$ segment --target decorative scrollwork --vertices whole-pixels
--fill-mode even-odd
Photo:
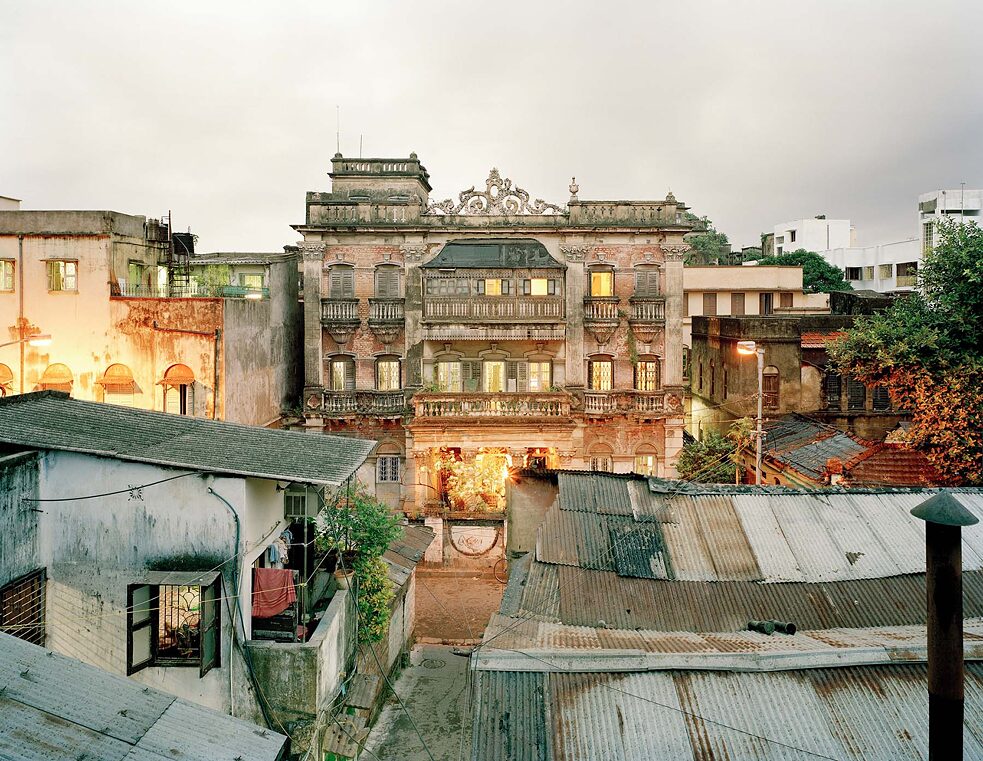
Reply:
[[[298,243],[298,249],[300,250],[303,260],[308,261],[318,261],[322,260],[327,246],[323,243],[305,242]]]
[[[405,244],[400,246],[400,249],[404,257],[407,262],[420,262],[427,253],[427,249],[426,245],[414,244]]]
[[[567,261],[574,262],[583,262],[590,248],[587,244],[561,244],[559,247],[560,252],[564,255]]]
[[[486,191],[475,191],[474,186],[460,193],[456,205],[452,198],[439,202],[432,202],[428,205],[427,214],[450,215],[495,216],[539,215],[567,214],[565,209],[537,198],[530,202],[529,192],[514,186],[509,178],[502,178],[497,168],[493,168],[486,181]]]
[[[682,261],[687,251],[689,251],[691,247],[687,244],[679,245],[674,245],[662,244],[660,247],[665,256],[666,262]]]

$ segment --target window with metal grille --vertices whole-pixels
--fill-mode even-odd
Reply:
[[[355,389],[355,363],[353,357],[337,357],[331,359],[329,363],[329,380],[330,390],[335,391],[350,391]]]
[[[398,358],[381,358],[376,361],[377,390],[382,391],[397,391],[401,389],[400,368],[400,362]]]
[[[354,298],[354,267],[348,266],[334,266],[329,271],[329,298],[335,299],[348,298]]]
[[[879,277],[882,279],[888,279],[893,277],[893,264],[880,264],[879,267]]]
[[[45,569],[41,568],[12,581],[0,589],[0,631],[40,646],[45,645],[45,588],[46,576]]]
[[[887,411],[891,409],[891,399],[887,388],[883,386],[875,386],[872,390],[872,408],[876,411]]]
[[[657,391],[660,387],[660,364],[657,358],[649,358],[638,361],[635,368],[635,389],[641,391]]]
[[[77,260],[49,260],[47,263],[47,279],[49,291],[77,291],[77,272],[78,264]]]
[[[221,605],[221,576],[216,572],[197,574],[182,572],[154,572],[147,575],[154,581],[175,583],[148,583],[127,585],[127,675],[150,666],[198,666],[200,677],[220,664]],[[180,583],[186,579],[201,583]]]
[[[598,455],[590,457],[590,470],[596,472],[613,472],[611,456],[605,455]]]
[[[842,378],[838,373],[828,372],[825,377],[825,407],[831,409],[839,409],[841,404],[842,382]]]
[[[923,254],[927,254],[931,253],[934,247],[934,222],[928,222],[923,225],[923,246],[922,248]]]
[[[866,387],[863,382],[852,378],[848,380],[847,389],[848,410],[861,410],[865,409],[866,403]]]
[[[15,264],[14,260],[8,260],[4,259],[0,261],[0,291],[14,291],[14,274]]]
[[[612,390],[613,386],[613,361],[609,359],[593,359],[589,361],[589,381],[591,390],[598,390],[605,391]]]
[[[763,392],[763,407],[769,409],[778,409],[780,401],[780,378],[778,368],[770,365],[769,367],[764,368],[762,379],[763,384],[762,388]]]
[[[400,460],[399,456],[391,455],[381,455],[377,458],[376,469],[376,477],[377,483],[398,483],[400,480]]]

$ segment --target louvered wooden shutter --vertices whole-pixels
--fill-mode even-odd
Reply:
[[[330,277],[329,294],[330,298],[354,298],[354,269],[346,267],[345,268],[337,267],[331,270]]]
[[[399,295],[399,270],[394,267],[385,267],[377,270],[377,296],[384,298],[397,298]]]
[[[516,392],[526,392],[528,388],[528,362],[524,361],[507,361],[507,387],[510,391],[513,380]]]
[[[654,296],[658,295],[659,289],[659,270],[652,268],[636,270],[636,295],[641,296]]]
[[[479,390],[481,379],[481,362],[474,360],[465,360],[461,362],[462,383],[464,392],[475,392]]]
[[[346,360],[344,364],[344,374],[345,390],[350,391],[355,389],[355,364],[353,360]]]

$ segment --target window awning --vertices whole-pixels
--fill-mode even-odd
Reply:
[[[167,369],[162,380],[158,381],[158,385],[172,386],[191,385],[195,382],[195,376],[192,370],[184,364],[176,364]]]
[[[96,381],[96,384],[101,385],[106,389],[116,391],[133,390],[135,383],[131,370],[126,365],[120,364],[114,364],[107,368],[103,376]]]
[[[190,586],[210,586],[220,575],[219,571],[210,570],[208,571],[148,571],[141,577],[136,577],[132,583],[141,583],[153,585]]]
[[[13,382],[14,377],[12,371],[8,366],[4,364],[0,364],[0,385],[7,385]]]
[[[57,363],[47,366],[38,384],[47,386],[71,384],[73,381],[73,375],[70,369],[64,364]]]

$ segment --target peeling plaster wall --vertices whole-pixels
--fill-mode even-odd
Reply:
[[[39,556],[38,523],[39,513],[34,510],[36,506],[23,500],[37,497],[39,473],[37,453],[30,452],[4,456],[0,455],[0,587],[40,567]]]

